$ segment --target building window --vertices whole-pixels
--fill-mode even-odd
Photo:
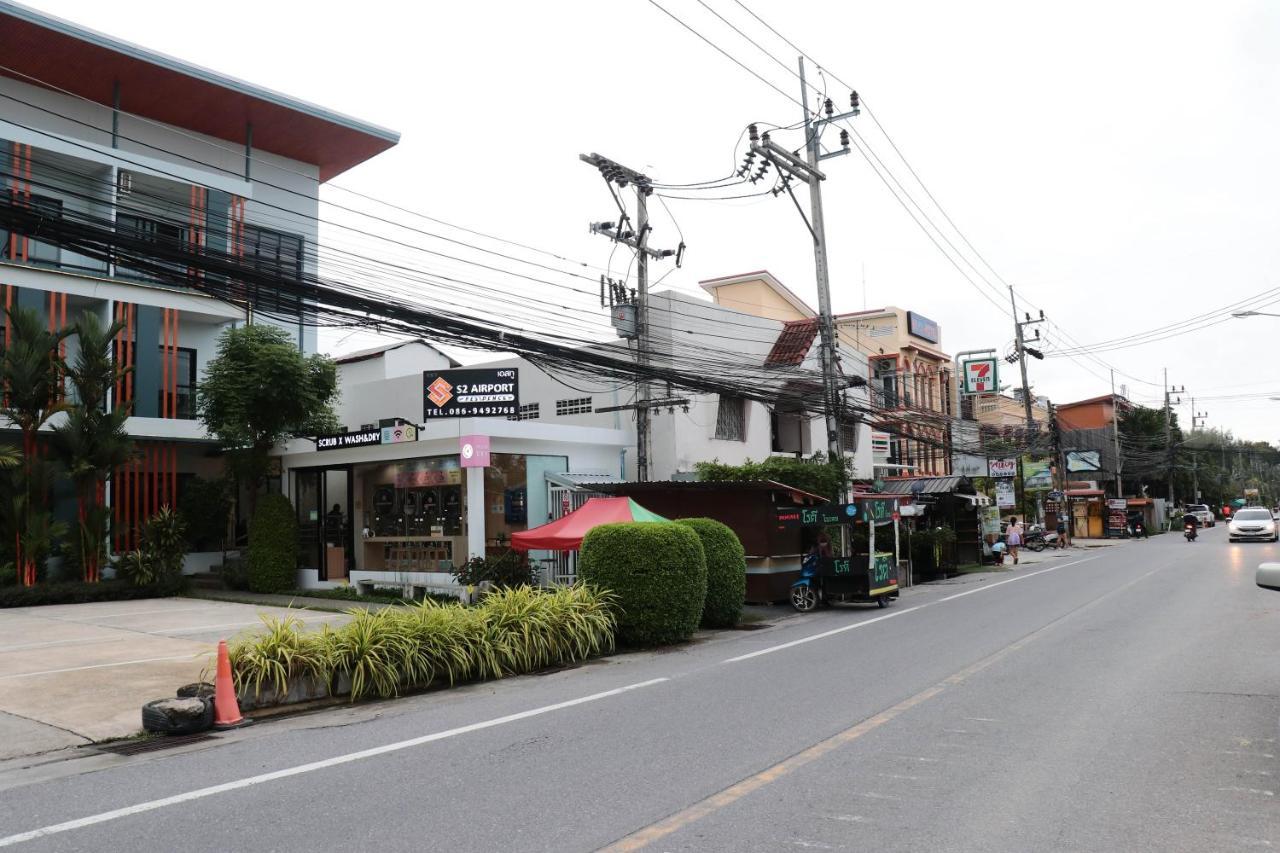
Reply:
[[[244,263],[254,270],[278,281],[264,283],[258,280],[251,284],[254,305],[263,311],[294,316],[300,312],[300,299],[296,294],[296,285],[302,280],[303,268],[304,241],[302,237],[257,226],[245,224],[242,243]],[[282,281],[294,286],[282,289]]]
[[[520,421],[540,419],[540,403],[533,403],[519,406],[518,413],[507,417],[510,420]]]
[[[745,398],[721,395],[719,399],[717,414],[717,419],[714,437],[719,440],[745,441]]]
[[[562,416],[580,414],[592,412],[592,397],[583,397],[579,398],[565,399],[556,401],[556,416]]]
[[[23,252],[23,237],[20,233],[12,232],[6,229],[0,229],[0,258],[21,261],[25,259],[28,263],[51,266],[58,266],[60,259],[60,251],[57,245],[41,242],[33,238],[27,240],[25,258]],[[14,205],[29,205],[39,216],[57,219],[61,219],[63,204],[61,200],[38,195],[32,195],[28,197],[14,196],[11,191]]]
[[[898,407],[898,385],[896,371],[896,358],[874,359],[872,363],[873,367],[873,385],[881,397],[881,403],[884,408],[890,409]]]
[[[195,418],[196,358],[196,350],[187,348],[178,348],[176,354],[177,374],[174,386],[176,418],[190,420]],[[158,396],[159,403],[158,409],[161,417],[169,417],[169,413],[165,410],[166,394],[162,388]],[[168,355],[162,345],[159,349],[161,362]]]
[[[120,236],[143,242],[148,247],[154,246],[157,251],[151,251],[147,248],[132,246],[117,249],[124,257],[117,257],[117,274],[123,277],[151,281],[174,283],[173,279],[186,280],[188,267],[177,262],[161,260],[164,254],[187,251],[188,229],[181,225],[138,215],[120,213],[116,219],[116,231]],[[152,261],[152,266],[147,270],[131,267],[128,258],[139,253]],[[159,266],[163,271],[157,272],[154,267]]]

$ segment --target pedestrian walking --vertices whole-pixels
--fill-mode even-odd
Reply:
[[[1057,519],[1057,529],[1059,547],[1070,547],[1070,541],[1067,520],[1065,514],[1059,513]]]
[[[1006,531],[1006,542],[1009,554],[1012,558],[1014,566],[1019,563],[1019,548],[1022,544],[1024,537],[1024,532],[1022,527],[1016,516],[1009,517],[1009,525]]]

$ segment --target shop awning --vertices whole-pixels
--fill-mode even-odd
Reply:
[[[1065,491],[1066,497],[1099,497],[1105,494],[1104,490],[1098,489],[1074,489]]]
[[[961,484],[962,477],[958,476],[931,478],[926,477],[914,478],[888,478],[883,481],[883,488],[880,494],[893,495],[934,494],[954,493]]]
[[[512,533],[511,546],[517,550],[548,550],[569,551],[578,550],[586,533],[600,524],[628,522],[663,522],[667,519],[649,511],[630,498],[618,497],[614,498],[591,498],[582,507],[555,521],[530,530]]]

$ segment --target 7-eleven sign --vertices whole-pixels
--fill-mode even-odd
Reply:
[[[994,357],[985,357],[977,359],[967,360],[962,363],[963,389],[964,394],[973,394],[996,393],[998,389],[998,359]]]

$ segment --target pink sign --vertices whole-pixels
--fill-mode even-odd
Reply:
[[[461,468],[486,467],[490,465],[490,437],[486,435],[469,435],[460,437],[460,446]]]

